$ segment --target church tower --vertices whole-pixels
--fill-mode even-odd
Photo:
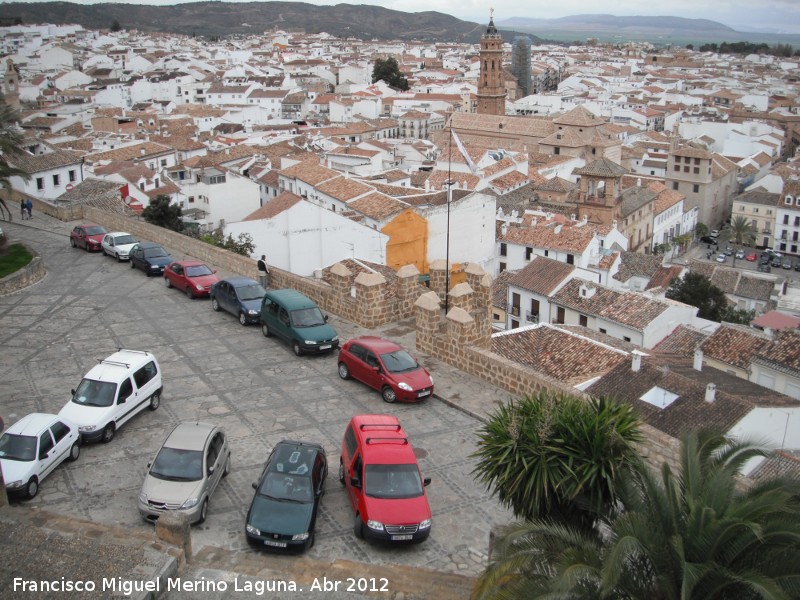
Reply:
[[[478,96],[477,111],[480,114],[505,115],[505,105],[506,93],[504,84],[502,62],[503,53],[502,46],[502,40],[493,22],[493,8],[490,14],[490,21],[485,34],[481,36],[480,49],[480,72],[478,84]]]
[[[20,108],[19,87],[19,76],[11,58],[6,60],[7,66],[3,78],[2,90],[5,103],[14,108]]]

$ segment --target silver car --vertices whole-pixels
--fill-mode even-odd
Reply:
[[[230,469],[230,450],[226,436],[221,428],[202,422],[184,422],[177,425],[169,435],[152,462],[148,464],[148,469],[138,501],[139,512],[146,520],[154,522],[166,511],[181,511],[188,516],[191,523],[202,523],[207,516],[209,500],[222,478],[228,474]]]

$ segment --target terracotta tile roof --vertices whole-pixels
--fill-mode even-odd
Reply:
[[[751,326],[771,329],[776,331],[787,328],[800,328],[800,317],[775,310],[766,313],[758,317],[751,322]]]
[[[681,201],[685,199],[684,195],[676,191],[669,189],[665,189],[659,192],[655,202],[655,208],[654,208],[656,215],[663,213]]]
[[[274,198],[260,207],[256,210],[244,218],[243,221],[252,221],[264,219],[270,219],[290,208],[296,204],[302,201],[301,197],[290,192],[284,191]]]
[[[517,287],[545,296],[549,296],[572,275],[575,269],[574,265],[569,264],[543,257],[537,256],[528,264],[514,275],[508,279],[508,284]]]
[[[553,123],[560,125],[590,127],[602,125],[606,121],[596,116],[583,106],[579,105],[566,113],[553,119]]]
[[[740,202],[765,206],[777,206],[781,201],[781,194],[768,192],[761,187],[745,192],[734,197],[733,202]]]
[[[512,361],[524,364],[537,371],[567,384],[576,384],[605,373],[620,362],[628,362],[627,354],[612,349],[597,343],[590,338],[581,335],[574,329],[569,331],[545,324],[540,326],[515,329],[492,336],[492,351]]]
[[[377,192],[372,193],[352,201],[347,204],[349,208],[377,221],[385,221],[410,207],[409,205],[384,194]]]
[[[498,274],[492,284],[492,306],[496,307],[502,310],[507,310],[507,298],[508,282],[517,272],[506,270]]]
[[[72,151],[60,149],[57,149],[52,152],[38,155],[33,155],[25,152],[3,155],[9,164],[21,169],[32,175],[39,172],[80,163],[81,159],[80,155]]]
[[[450,118],[449,124],[459,132],[461,138],[461,131],[471,131],[483,133],[495,133],[502,130],[504,134],[528,136],[542,138],[556,130],[550,118],[523,117],[455,112]]]
[[[761,349],[754,358],[754,362],[767,365],[782,371],[795,377],[800,377],[800,332],[796,329],[784,329],[777,334],[777,338],[767,346]]]
[[[674,265],[659,268],[651,277],[650,280],[645,289],[649,291],[658,288],[665,290],[668,288],[672,281],[682,275],[684,269],[682,266]]]
[[[134,214],[123,201],[120,189],[122,187],[121,183],[92,178],[88,178],[76,185],[74,189],[59,196],[55,203],[59,205],[68,204],[84,204],[117,213],[130,216]]]
[[[656,318],[666,311],[669,305],[665,302],[651,298],[635,292],[621,292],[596,284],[590,283],[577,279],[573,279],[551,297],[551,302],[587,315],[593,315],[608,320],[616,322],[641,332]],[[595,289],[595,293],[590,298],[582,297],[580,293],[581,286],[587,286]]]
[[[795,479],[800,479],[800,451],[794,451],[785,450],[772,453],[747,476],[749,480],[757,482],[769,480],[773,480],[780,477],[787,477]]]
[[[674,149],[671,154],[675,156],[698,158],[707,159],[711,159],[713,155],[709,151],[691,146],[683,146]]]
[[[519,227],[509,228],[506,234],[498,241],[552,250],[559,250],[577,254],[583,253],[588,247],[594,237],[595,233],[592,228],[566,225],[559,226],[555,224],[539,224],[528,227]]]
[[[106,160],[113,161],[131,161],[144,160],[176,152],[173,148],[153,142],[145,142],[112,150],[90,154],[85,157],[86,162],[95,163]]]
[[[577,189],[578,189],[578,185],[560,177],[557,176],[550,179],[547,179],[543,182],[535,185],[534,188],[537,191],[546,191],[562,193]]]
[[[579,133],[572,130],[558,130],[539,141],[539,144],[544,145],[548,145],[571,148],[580,148],[587,145],[587,139]]]
[[[340,176],[326,181],[315,187],[318,191],[339,200],[346,202],[363,195],[371,192],[375,189],[357,181],[343,176]]]
[[[529,181],[528,177],[518,171],[512,171],[510,172],[495,178],[491,180],[490,185],[499,190],[505,190],[523,185]]]
[[[747,369],[753,357],[769,345],[771,341],[768,335],[748,327],[726,323],[722,323],[720,327],[704,341],[701,347],[706,358],[711,358],[742,369]]]
[[[601,158],[590,163],[584,166],[573,170],[573,174],[601,177],[619,177],[627,173],[627,170],[621,166],[606,158]]]
[[[684,358],[693,360],[695,350],[708,338],[710,334],[685,325],[680,325],[677,329],[658,343],[652,351],[657,354],[673,354]]]
[[[339,172],[328,168],[320,164],[317,159],[304,161],[286,168],[279,171],[279,175],[299,180],[313,186],[317,186],[321,183],[341,176]]]

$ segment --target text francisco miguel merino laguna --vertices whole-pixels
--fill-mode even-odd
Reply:
[[[236,578],[231,582],[201,579],[191,580],[176,578],[167,578],[163,583],[159,580],[127,580],[120,577],[114,578],[103,578],[99,583],[92,580],[72,580],[64,578],[49,580],[32,580],[16,577],[13,581],[13,591],[22,593],[27,592],[82,592],[105,591],[130,596],[136,592],[160,592],[162,587],[167,588],[163,591],[213,592],[239,591],[260,596],[267,592],[289,591],[287,592],[301,591],[293,580],[240,580]],[[315,580],[311,586],[311,590],[324,591],[327,582]]]

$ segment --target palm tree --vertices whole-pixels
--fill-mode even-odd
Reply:
[[[642,466],[635,475],[618,486],[620,504],[604,516],[593,532],[581,531],[569,525],[540,520],[509,527],[496,545],[492,560],[476,586],[474,598],[535,598],[649,600],[787,600],[800,597],[800,482],[796,479],[776,478],[757,483],[744,490],[738,486],[738,474],[747,461],[770,453],[751,442],[733,440],[711,430],[689,433],[681,440],[681,474],[676,474],[664,463],[659,475]]]
[[[742,215],[733,217],[730,224],[725,226],[720,233],[720,237],[725,241],[731,241],[740,246],[745,244],[750,245],[755,241],[757,233],[756,227],[754,223]]]
[[[7,157],[22,153],[23,136],[17,126],[19,118],[15,109],[6,103],[0,94],[0,186],[10,193],[11,188],[10,177],[17,176],[27,180],[31,176],[23,170],[8,164]],[[8,214],[9,221],[13,220],[12,212],[8,207],[4,198],[0,195],[0,218],[5,210]]]
[[[588,400],[567,394],[544,391],[501,406],[479,431],[478,449],[474,455],[478,460],[475,470],[478,479],[520,518],[530,519],[549,515],[572,523],[580,527],[591,527],[597,513],[603,512],[616,498],[615,485],[636,458],[634,443],[640,440],[638,421],[628,405],[615,403],[605,399]]]

